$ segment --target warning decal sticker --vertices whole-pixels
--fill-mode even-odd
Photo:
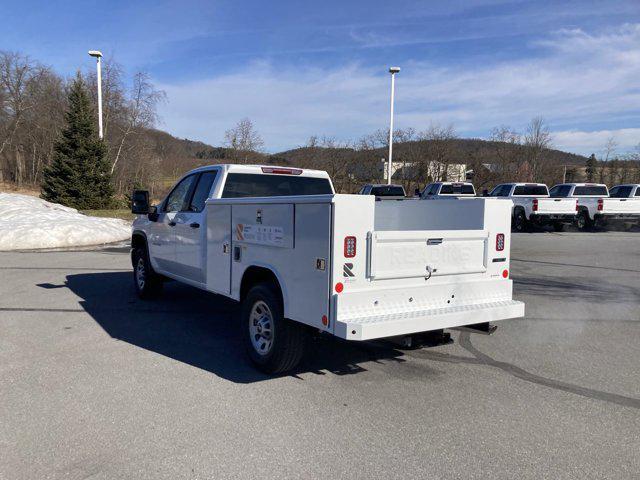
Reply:
[[[285,246],[284,239],[284,232],[282,227],[273,226],[238,224],[236,226],[236,240],[254,244],[281,247]]]

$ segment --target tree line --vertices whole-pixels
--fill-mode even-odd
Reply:
[[[222,147],[212,147],[200,142],[178,139],[156,129],[158,105],[166,99],[164,93],[155,88],[146,73],[138,72],[126,80],[122,67],[112,59],[103,62],[103,107],[104,141],[85,145],[94,154],[93,170],[89,169],[87,158],[69,151],[69,145],[78,140],[71,130],[84,127],[78,123],[71,129],[69,114],[75,109],[75,120],[89,121],[90,136],[95,140],[97,90],[95,73],[81,73],[71,78],[63,78],[50,68],[18,52],[0,52],[0,183],[39,188],[45,180],[44,195],[55,199],[52,176],[69,169],[92,172],[93,178],[109,198],[104,204],[123,205],[134,188],[145,187],[157,198],[164,194],[178,176],[191,168],[209,163],[263,163],[292,165],[329,171],[338,192],[355,192],[364,183],[383,183],[389,136],[388,129],[381,129],[352,141],[339,141],[334,138],[313,136],[299,148],[275,154],[264,152],[264,141],[251,120],[247,117],[225,132]],[[430,125],[423,129],[407,128],[394,130],[394,183],[401,183],[409,193],[429,182],[469,176],[479,190],[507,181],[532,181],[553,184],[563,181],[596,181],[604,183],[640,182],[640,150],[620,157],[614,138],[608,141],[601,156],[583,157],[553,150],[551,131],[542,117],[535,117],[521,133],[508,126],[493,127],[487,140],[459,138],[453,125]],[[80,110],[72,105],[74,95],[78,101],[80,89],[88,99]],[[73,181],[60,175],[59,186]],[[106,180],[111,188],[103,187]],[[90,178],[86,175],[73,178]]]

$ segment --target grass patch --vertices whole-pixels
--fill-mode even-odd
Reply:
[[[130,212],[132,211],[125,209],[105,209],[103,210],[82,210],[81,213],[90,216],[109,218],[117,218],[129,221],[133,221],[136,216]]]

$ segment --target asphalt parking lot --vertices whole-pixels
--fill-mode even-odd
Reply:
[[[348,344],[330,339],[314,339],[297,374],[269,379],[247,364],[233,319],[236,309],[234,303],[174,282],[167,284],[164,297],[151,303],[137,300],[132,285],[128,252],[125,248],[39,253],[0,253],[0,479],[225,478],[639,478],[640,460],[640,232],[557,233],[514,234],[511,269],[516,298],[526,302],[526,319],[503,322],[492,337],[453,330],[454,344],[405,353],[385,344]]]

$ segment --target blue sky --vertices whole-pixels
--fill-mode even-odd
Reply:
[[[521,131],[532,117],[542,115],[551,127],[556,147],[584,154],[601,151],[608,137],[614,137],[622,153],[640,144],[640,1],[540,1],[480,0],[439,2],[411,1],[208,1],[100,2],[72,0],[61,2],[3,2],[0,49],[20,50],[66,74],[93,66],[85,51],[96,48],[122,64],[128,74],[145,70],[167,94],[167,102],[161,106],[162,128],[178,136],[221,144],[225,131],[245,116],[253,119],[270,152],[303,145],[310,135],[328,136],[340,141],[352,140],[388,124],[389,65],[403,67],[397,78],[396,126],[423,130],[434,124],[453,125],[460,137],[487,137],[493,126],[506,125]]]

